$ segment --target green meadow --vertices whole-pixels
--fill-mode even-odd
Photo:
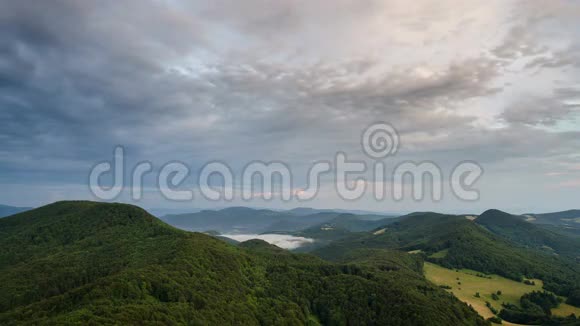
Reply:
[[[456,270],[448,269],[432,263],[425,262],[424,269],[427,279],[438,285],[451,287],[450,291],[459,299],[471,305],[479,314],[485,318],[494,316],[491,310],[485,305],[488,301],[493,307],[499,311],[503,302],[519,305],[520,297],[526,293],[534,291],[541,291],[543,284],[541,280],[534,279],[535,285],[529,285],[511,280],[505,278],[497,275],[488,275],[475,271],[466,269]],[[580,309],[563,303],[559,307],[552,310],[552,314],[560,316],[568,316],[573,313],[580,316]],[[498,300],[493,300],[492,293],[496,293],[501,290],[501,295],[498,296]],[[475,295],[479,292],[479,298]]]

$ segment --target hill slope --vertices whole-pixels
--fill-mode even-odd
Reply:
[[[353,250],[364,248],[387,248],[408,251],[420,251],[429,260],[449,268],[467,268],[491,274],[496,274],[519,281],[524,277],[543,279],[546,288],[564,296],[568,295],[580,286],[579,264],[557,256],[526,248],[490,232],[479,225],[463,217],[430,213],[420,213],[407,216],[374,232],[357,234],[337,241],[324,248],[316,249],[313,253],[323,258],[335,260],[339,259]]]
[[[351,214],[340,214],[325,222],[307,228],[303,230],[291,233],[294,235],[309,238],[317,239],[319,243],[323,243],[327,240],[335,240],[347,237],[354,232],[370,231],[380,226],[391,224],[399,219],[388,217],[377,220],[367,220],[362,216]]]
[[[485,227],[494,233],[524,246],[568,256],[574,259],[580,260],[580,239],[563,235],[530,223],[523,220],[517,216],[513,215],[497,210],[488,210],[481,215],[476,219],[476,223]]]
[[[451,324],[480,325],[485,323],[473,310],[427,281],[409,265],[407,260],[396,258],[398,268],[377,269],[373,266],[327,263],[313,256],[292,254],[258,241],[244,243],[238,248],[206,235],[181,231],[165,224],[139,208],[130,205],[83,202],[60,202],[0,220],[0,325],[21,324],[182,324],[334,324],[447,325]]]
[[[540,224],[565,225],[580,227],[580,210],[568,210],[566,211],[556,212],[540,214],[526,214],[521,216],[531,223]]]
[[[377,220],[372,220],[364,219],[360,216],[352,214],[340,214],[331,220],[324,223],[314,227],[323,228],[338,228],[347,230],[351,232],[358,232],[369,231],[383,225],[389,224],[391,220],[394,221],[394,218],[385,218]]]

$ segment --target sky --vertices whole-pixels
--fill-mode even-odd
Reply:
[[[146,207],[205,208],[239,205],[257,207],[288,208],[300,206],[403,212],[422,210],[477,213],[492,207],[516,213],[555,211],[580,207],[580,2],[571,0],[408,1],[398,0],[307,0],[181,1],[176,0],[78,1],[0,1],[0,204],[36,206],[59,200],[96,199],[88,187],[90,169],[100,162],[112,160],[115,146],[124,146],[127,168],[145,160],[153,165],[153,173],[144,179],[145,195],[138,201],[130,199],[127,181],[117,201],[130,202]],[[155,172],[168,162],[185,162],[192,173],[179,187],[195,188],[196,173],[209,161],[225,162],[237,175],[246,164],[255,160],[284,162],[298,176],[292,186],[300,190],[312,162],[332,160],[339,151],[353,160],[375,161],[361,151],[360,137],[366,126],[384,121],[396,128],[401,142],[396,154],[384,160],[388,168],[402,162],[435,162],[447,178],[458,162],[476,161],[485,171],[475,185],[480,194],[478,201],[462,201],[446,190],[442,200],[376,200],[369,195],[354,201],[345,201],[335,194],[333,176],[322,176],[319,195],[310,202],[253,200],[209,201],[199,195],[189,202],[168,201],[157,190]],[[395,181],[387,175],[381,182],[388,185]]]

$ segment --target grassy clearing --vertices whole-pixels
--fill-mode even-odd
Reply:
[[[445,249],[440,251],[439,251],[435,253],[428,257],[433,258],[443,258],[447,256],[449,249]]]
[[[536,290],[542,290],[543,284],[541,280],[533,280],[536,285],[529,285],[511,280],[495,275],[487,275],[471,270],[464,269],[458,271],[449,269],[430,263],[426,262],[424,268],[427,279],[438,285],[446,285],[451,287],[450,291],[459,299],[471,305],[479,314],[485,318],[493,317],[493,312],[485,305],[486,301],[499,311],[503,302],[519,305],[519,298],[526,293]],[[557,308],[552,310],[552,314],[560,316],[568,316],[572,313],[580,316],[580,309],[566,304],[562,304]],[[498,300],[493,300],[492,293],[498,290],[502,292]],[[476,297],[476,292],[479,292],[480,298]],[[486,277],[476,276],[479,274]]]
[[[439,285],[445,285],[453,287],[450,290],[456,297],[465,302],[472,305],[483,317],[488,318],[494,315],[486,305],[486,301],[490,303],[495,309],[500,310],[502,302],[519,304],[519,299],[523,294],[537,290],[541,290],[543,283],[539,280],[534,280],[536,285],[528,285],[511,280],[495,275],[486,275],[486,277],[491,277],[491,279],[478,276],[476,274],[485,275],[475,271],[463,269],[458,271],[449,269],[430,263],[425,263],[425,271],[427,279]],[[500,290],[502,293],[497,301],[492,299],[492,294]],[[478,291],[480,295],[479,299],[475,296]]]
[[[559,304],[561,305],[557,308],[551,310],[553,315],[560,316],[568,316],[572,314],[575,314],[576,316],[580,316],[580,308],[575,307],[567,304]]]

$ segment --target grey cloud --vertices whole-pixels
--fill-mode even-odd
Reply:
[[[578,66],[580,62],[579,50],[577,41],[580,24],[580,4],[573,1],[556,1],[542,0],[540,1],[519,1],[518,6],[518,13],[513,15],[513,23],[502,43],[491,51],[494,55],[510,63],[517,59],[524,58],[531,58],[524,68],[558,68],[568,66]]]
[[[549,49],[546,47],[539,44],[537,39],[534,34],[532,27],[535,22],[526,21],[526,22],[511,28],[503,42],[497,47],[493,49],[492,53],[496,56],[501,59],[512,61],[520,58],[538,55],[546,53]]]
[[[580,104],[568,104],[558,97],[548,98],[538,98],[531,95],[529,98],[520,100],[519,102],[509,106],[499,117],[508,123],[519,124],[552,126],[560,121],[574,119],[576,114],[580,111]],[[578,91],[575,95],[580,95]]]
[[[183,139],[195,138],[194,148],[211,151],[220,144],[231,145],[227,140],[254,142],[257,134],[275,141],[274,147],[297,133],[331,135],[333,140],[353,137],[345,129],[356,126],[360,129],[371,121],[388,120],[401,126],[402,131],[420,127],[426,131],[455,128],[474,120],[466,116],[434,113],[441,108],[458,111],[458,103],[471,98],[490,95],[501,90],[487,85],[499,74],[495,63],[485,58],[457,62],[426,77],[419,76],[411,69],[392,68],[364,78],[364,74],[382,68],[376,61],[354,61],[332,65],[281,66],[260,62],[205,64],[205,72],[200,72],[198,66],[188,67],[187,63],[174,65],[191,70],[183,76],[169,70],[177,54],[207,43],[207,37],[199,36],[194,21],[199,15],[238,24],[233,14],[248,10],[245,21],[266,24],[272,23],[271,17],[295,17],[297,8],[279,4],[262,14],[249,10],[263,5],[260,1],[239,9],[237,5],[193,8],[179,15],[177,8],[143,6],[141,2],[128,2],[124,7],[135,15],[120,17],[112,11],[110,1],[95,7],[70,1],[60,1],[43,10],[25,5],[3,5],[14,12],[4,20],[5,25],[20,27],[5,32],[6,48],[13,52],[6,67],[24,67],[5,71],[5,79],[13,84],[4,93],[3,103],[12,126],[4,129],[4,135],[29,140],[28,149],[54,148],[61,139],[61,150],[83,151],[78,157],[95,157],[115,143],[130,143],[141,151],[160,142],[167,148],[176,148]],[[195,131],[174,121],[211,120],[209,124],[194,124]],[[148,27],[138,15],[160,23],[158,28]],[[293,18],[286,23],[289,29],[301,25]],[[175,126],[172,135],[166,135],[165,126]],[[168,35],[173,27],[183,39]],[[370,13],[362,8],[356,9],[357,15]],[[343,15],[347,15],[349,6],[345,2]],[[87,156],[88,146],[95,152]],[[59,19],[64,14],[71,19]],[[22,149],[21,144],[13,149]]]
[[[536,132],[529,125],[550,125],[575,113],[576,107],[562,105],[563,100],[574,95],[572,88],[559,88],[552,99],[517,102],[497,118],[509,125],[499,130],[477,125],[479,117],[467,105],[482,98],[501,97],[504,89],[494,82],[505,73],[503,62],[545,53],[545,46],[525,29],[540,18],[522,18],[530,24],[514,29],[491,58],[485,51],[474,57],[451,57],[432,64],[428,53],[412,64],[399,64],[404,58],[388,56],[386,49],[408,40],[394,40],[386,45],[369,41],[380,53],[360,57],[367,26],[358,26],[376,18],[376,12],[392,2],[323,2],[301,6],[291,2],[252,1],[248,2],[228,1],[174,5],[170,2],[104,1],[96,3],[61,0],[34,4],[2,0],[0,18],[0,167],[5,175],[21,175],[28,170],[38,171],[37,177],[55,170],[62,176],[76,173],[77,182],[84,182],[87,167],[110,156],[115,144],[126,145],[133,160],[148,159],[162,162],[177,159],[199,164],[211,159],[221,159],[238,164],[254,159],[276,159],[299,163],[328,158],[338,150],[360,153],[359,137],[363,128],[376,121],[388,121],[399,129],[404,140],[401,156],[421,159],[439,158],[452,162],[467,158],[491,162],[513,157],[563,155],[577,144],[577,134]],[[445,8],[420,8],[421,16],[401,20],[402,31],[426,34],[431,25],[449,14]],[[400,53],[411,56],[426,44],[405,45]],[[438,17],[422,19],[434,10]],[[558,153],[546,150],[557,143]],[[547,149],[542,152],[529,144]],[[388,17],[396,18],[396,9]]]

